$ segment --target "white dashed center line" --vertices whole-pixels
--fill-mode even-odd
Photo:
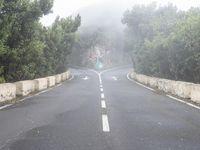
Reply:
[[[105,97],[104,93],[101,93],[101,99],[104,99]]]
[[[103,99],[101,102],[101,107],[105,109],[106,109],[106,103]]]
[[[107,114],[104,112],[107,107],[106,105],[104,92],[102,78],[101,76],[103,72],[99,73],[95,71],[92,72],[94,72],[98,75],[99,81],[99,86],[101,94],[101,101],[102,115],[102,128],[103,132],[110,132],[110,130],[108,118]],[[117,81],[116,77],[114,80],[116,79]]]
[[[110,129],[108,120],[108,116],[104,114],[102,116],[102,121],[103,131],[106,132],[110,132]]]

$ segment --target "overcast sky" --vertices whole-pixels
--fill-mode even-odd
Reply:
[[[178,8],[181,9],[185,10],[191,7],[192,6],[196,6],[194,7],[200,6],[200,0],[168,0],[168,2],[164,0],[54,0],[53,14],[51,14],[42,18],[41,20],[44,25],[50,25],[58,15],[62,17],[66,17],[74,13],[74,12],[78,12],[78,10],[84,7],[100,3],[106,3],[111,1],[115,2],[112,4],[116,4],[116,2],[122,5],[128,4],[128,6],[131,6],[135,4],[147,4],[153,2],[151,1],[155,1],[161,4],[165,4],[169,2],[173,3],[173,4],[177,5]]]

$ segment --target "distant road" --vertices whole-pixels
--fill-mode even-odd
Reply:
[[[116,68],[99,73],[88,69],[71,69],[74,75],[73,79],[62,84],[62,85],[42,94],[29,98],[24,101],[9,107],[0,111],[0,150],[91,150],[200,150],[200,110],[194,108],[179,102],[173,100],[164,95],[161,95],[145,88],[127,79],[127,73],[132,69],[128,68]]]

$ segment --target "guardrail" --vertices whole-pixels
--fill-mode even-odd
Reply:
[[[69,71],[53,76],[46,77],[44,78],[40,78],[32,80],[20,81],[13,83],[8,83],[0,84],[0,104],[4,104],[14,100],[19,96],[26,96],[33,93],[42,91],[48,88],[50,88],[70,78],[70,72]]]
[[[199,103],[200,103],[200,84],[196,84],[188,82],[178,81],[171,80],[158,78],[146,76],[147,75],[138,74],[134,72],[130,74],[131,78],[137,81],[146,85],[164,92],[167,93],[180,97],[180,98],[189,99],[194,102]]]

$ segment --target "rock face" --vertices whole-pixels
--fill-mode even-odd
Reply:
[[[7,83],[5,84],[0,84],[0,102],[3,102],[11,100],[16,98],[16,85],[15,84]]]
[[[163,79],[156,78],[143,75],[133,72],[130,77],[136,80],[153,88],[156,88],[161,91],[178,96],[179,97],[187,99],[191,99],[192,101],[200,103],[200,84],[195,84],[187,82],[178,81]]]

